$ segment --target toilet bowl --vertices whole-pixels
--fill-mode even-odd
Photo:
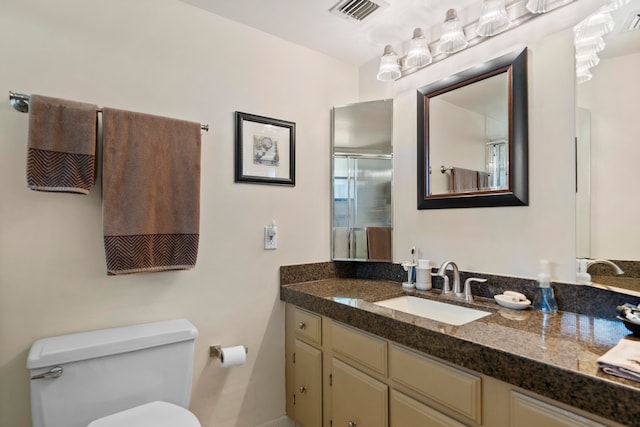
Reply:
[[[32,345],[27,360],[27,368],[31,370],[31,403],[33,427],[200,427],[198,420],[188,409],[192,382],[194,346],[198,331],[188,320],[179,319],[45,338],[37,341]]]

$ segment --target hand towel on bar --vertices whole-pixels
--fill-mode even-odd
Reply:
[[[187,269],[193,268],[196,263],[199,239],[200,167],[201,129],[198,123],[108,108],[103,108],[103,224],[106,260],[108,275]]]
[[[27,182],[30,189],[39,191],[66,192],[88,194],[95,181],[97,114],[97,106],[73,101],[32,94],[30,102],[27,166]]]
[[[478,182],[477,171],[461,168],[456,167],[452,167],[451,171],[450,180],[450,192],[455,193],[459,193],[478,190]]]
[[[640,381],[640,341],[627,339],[623,339],[615,346],[597,360],[598,366],[606,373],[617,376],[636,381]]]
[[[478,185],[478,189],[481,190],[490,190],[489,183],[490,174],[486,172],[480,171],[477,172]]]
[[[375,261],[391,261],[391,227],[367,227],[366,231],[367,235],[367,239],[368,259]]]

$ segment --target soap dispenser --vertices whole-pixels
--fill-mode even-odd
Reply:
[[[536,292],[533,300],[532,307],[541,311],[551,313],[555,313],[558,311],[557,302],[556,302],[553,289],[550,284],[550,266],[548,260],[540,260],[540,273],[538,276],[538,280],[539,286]]]

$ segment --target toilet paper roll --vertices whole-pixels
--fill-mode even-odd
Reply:
[[[223,368],[227,368],[244,365],[246,362],[246,351],[244,346],[233,346],[235,347],[222,348],[220,358],[220,364]]]

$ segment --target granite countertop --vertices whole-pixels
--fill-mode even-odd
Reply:
[[[404,290],[399,282],[349,278],[330,278],[297,283],[282,284],[280,294],[281,300],[309,310],[461,366],[501,380],[625,425],[640,425],[640,383],[605,374],[597,368],[596,359],[624,338],[633,339],[620,321],[567,312],[549,314],[533,310],[514,310],[500,307],[491,299],[476,297],[471,305],[449,298],[444,299],[437,290],[424,291]],[[454,326],[374,305],[374,302],[402,295],[415,295],[491,311],[491,315],[461,326]]]

